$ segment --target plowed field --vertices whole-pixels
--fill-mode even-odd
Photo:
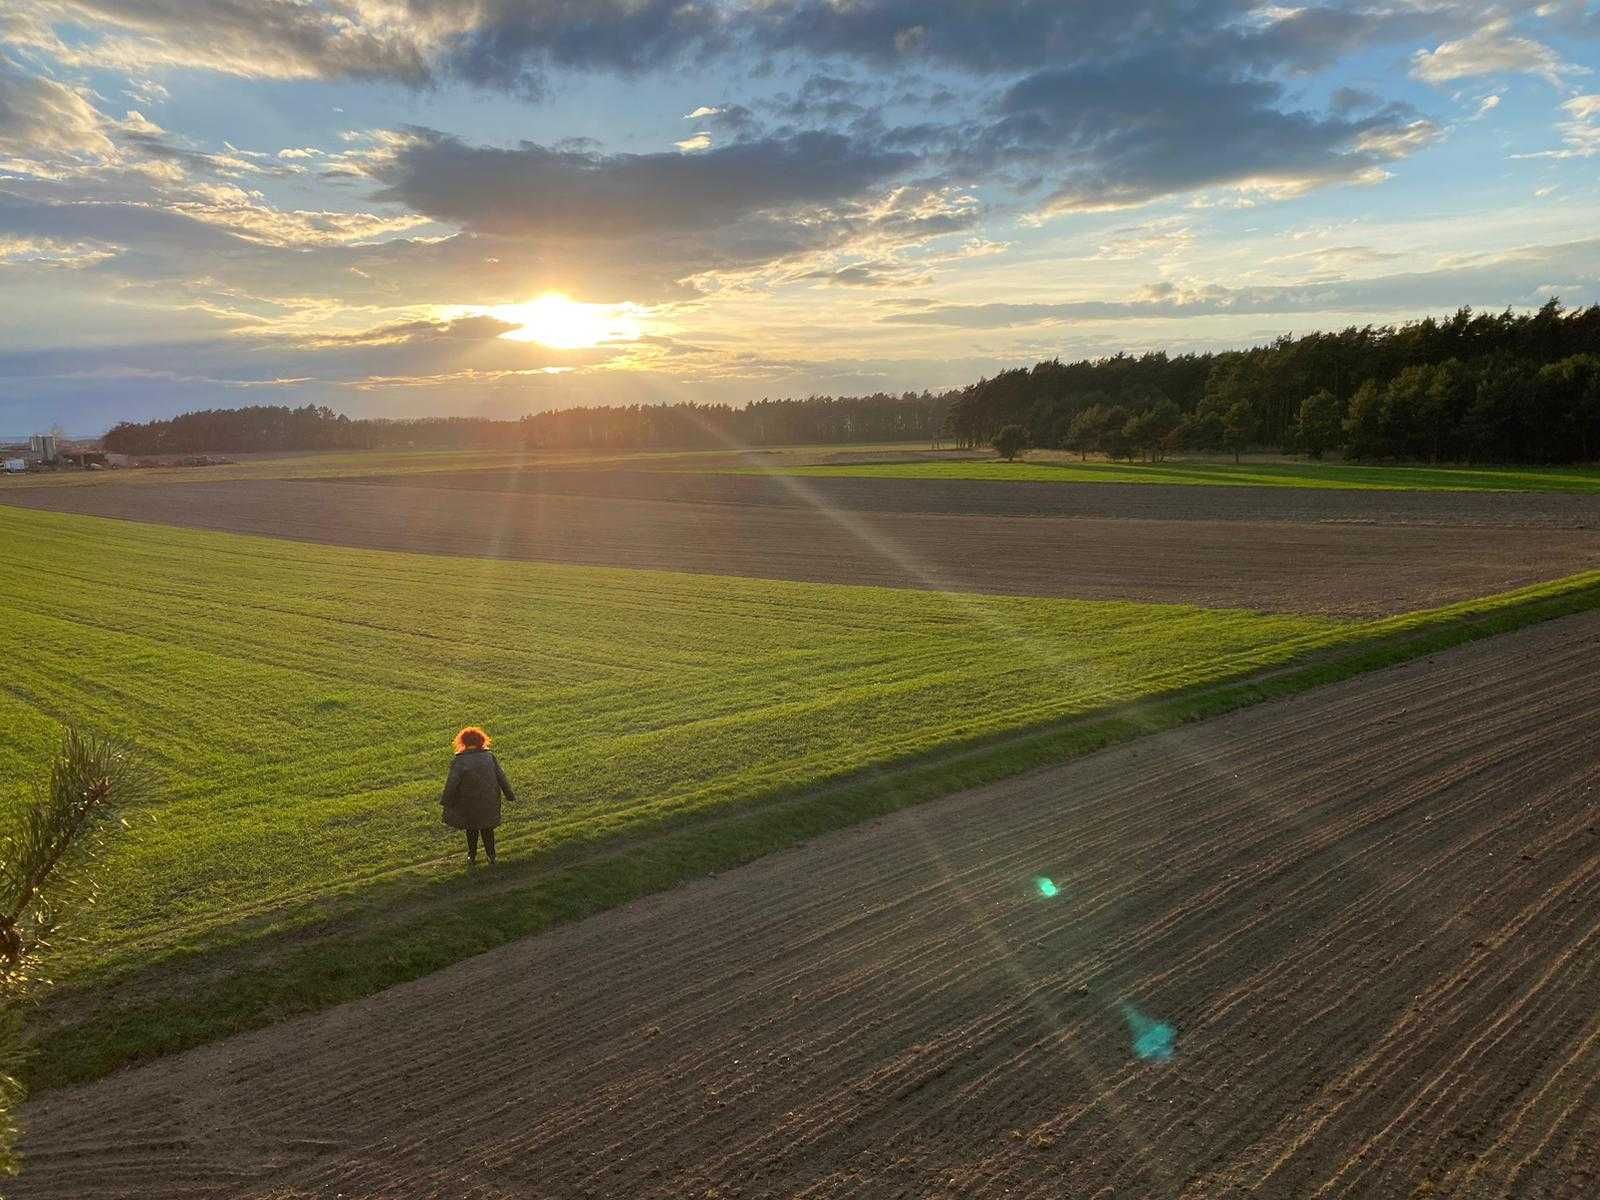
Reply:
[[[753,485],[778,486],[772,480],[722,476],[730,502],[545,493],[526,481],[491,474],[488,480],[458,478],[451,487],[286,480],[9,490],[7,504],[360,547],[944,591],[1142,601],[1321,615],[1374,616],[1433,607],[1592,569],[1600,559],[1600,529],[1392,523],[1393,493],[1307,492],[1302,496],[1352,495],[1371,506],[1371,521],[1219,520],[1204,516],[1209,497],[1248,489],[1091,485],[1079,490],[1123,495],[1123,516],[984,515],[962,511],[972,487],[1017,506],[1040,489],[1053,496],[1071,485],[957,484],[943,512],[871,511],[871,497],[843,498],[850,489],[881,489],[884,505],[903,483],[918,488],[928,481],[802,480],[797,485],[839,485],[833,493],[789,492],[787,504],[740,500]],[[1514,514],[1522,496],[1441,498],[1487,513],[1486,498]],[[630,473],[614,473],[611,479],[551,486],[631,489]],[[1272,503],[1314,503],[1287,489],[1266,489]],[[1592,497],[1535,497],[1532,501],[1595,507]],[[509,490],[482,490],[494,478]]]
[[[709,464],[704,472],[682,469],[575,468],[441,472],[426,476],[427,487],[635,499],[822,508],[847,511],[1172,520],[1325,522],[1504,527],[1600,528],[1600,494],[1547,492],[1430,492],[1248,486],[1209,487],[1182,484],[1038,482],[1029,480],[763,474],[720,474]],[[349,482],[365,486],[418,484],[417,476],[349,477]]]
[[[477,958],[424,980],[330,1011],[44,1098],[27,1109],[29,1161],[15,1200],[127,1197],[827,1197],[1590,1197],[1600,1183],[1600,944],[1600,615],[1569,618],[1136,743],[901,814]]]

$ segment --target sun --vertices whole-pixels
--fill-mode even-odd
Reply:
[[[524,303],[498,306],[484,310],[487,314],[518,326],[499,335],[506,340],[538,343],[554,349],[570,350],[591,348],[607,343],[637,341],[642,334],[641,308],[631,303],[615,304],[593,304],[578,302],[560,293],[550,292]]]

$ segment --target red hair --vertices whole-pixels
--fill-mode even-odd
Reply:
[[[472,726],[462,728],[456,736],[453,743],[455,751],[459,753],[467,749],[487,749],[492,740],[482,727]]]

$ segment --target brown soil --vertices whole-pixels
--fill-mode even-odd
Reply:
[[[110,1197],[570,1198],[793,1197],[1593,1197],[1600,1182],[1600,764],[1593,737],[1600,710],[1600,613],[1557,622],[1167,734],[913,810],[492,953],[370,999],[45,1097],[25,1110],[27,1165],[13,1200],[95,1200]],[[1171,1061],[1136,1053],[1139,1020],[1171,1026]],[[1061,888],[1047,900],[1033,883],[1042,874]]]
[[[1600,495],[1526,492],[1426,492],[1136,484],[830,477],[741,476],[694,472],[680,469],[647,470],[575,468],[449,472],[428,475],[427,486],[479,491],[496,491],[882,512],[1168,520],[1330,522],[1423,525],[1600,529]],[[373,476],[348,480],[357,484],[414,486],[417,476]]]
[[[1600,530],[1220,521],[1183,518],[1137,520],[860,511],[830,506],[712,503],[426,486],[259,480],[224,483],[19,490],[6,493],[5,503],[351,546],[811,581],[990,593],[1167,602],[1268,611],[1364,616],[1416,610],[1600,567]],[[1191,488],[1188,496],[1225,489]]]

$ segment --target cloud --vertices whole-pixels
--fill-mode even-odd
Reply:
[[[0,157],[9,156],[24,160],[48,160],[62,156],[109,156],[115,148],[106,132],[104,118],[78,91],[54,80],[29,74],[0,54]]]
[[[834,286],[869,288],[882,288],[920,286],[930,283],[932,277],[928,272],[915,270],[893,262],[879,261],[858,263],[841,267],[820,269],[804,273],[800,278],[819,281]]]
[[[379,240],[432,224],[428,218],[414,214],[379,215],[374,213],[307,210],[283,210],[270,205],[260,191],[248,191],[237,186],[198,184],[168,204],[170,210],[228,230],[244,238],[285,247],[327,246]]]
[[[476,84],[536,95],[544,90],[546,73],[552,69],[606,70],[630,75],[667,67],[692,55],[707,55],[730,47],[728,21],[721,6],[708,0],[563,0],[531,4],[521,0],[406,0],[412,15],[447,27],[439,39],[438,63],[444,72]]]
[[[1404,5],[1389,9],[1324,5],[1271,9],[1250,0],[1152,0],[1131,4],[1123,0],[1082,0],[1068,5],[1055,0],[1013,0],[1005,4],[975,4],[968,0],[792,0],[755,6],[747,16],[753,38],[763,49],[849,57],[884,64],[928,59],[973,72],[1008,74],[1033,68],[1085,65],[1106,59],[1134,56],[1149,46],[1165,44],[1203,61],[1239,66],[1282,65],[1303,70],[1320,66],[1356,46],[1403,35],[1420,27],[1419,14]]]
[[[225,252],[235,244],[233,236],[176,213],[145,205],[95,202],[48,203],[31,200],[0,190],[0,233],[15,236],[125,246],[135,245],[148,249],[171,249],[183,254]]]
[[[704,228],[664,230],[644,225],[632,236],[586,236],[582,228],[542,232],[534,222],[504,234],[466,232],[431,238],[407,236],[420,215],[277,210],[258,193],[230,185],[196,185],[157,204],[102,200],[54,200],[0,191],[0,239],[87,245],[98,257],[84,275],[84,293],[57,291],[56,298],[68,308],[90,294],[121,303],[150,305],[168,312],[203,310],[230,324],[320,322],[345,309],[432,305],[481,306],[522,302],[545,291],[561,291],[584,300],[653,303],[733,286],[750,286],[766,271],[778,282],[841,255],[881,257],[952,234],[971,233],[980,216],[975,203],[958,192],[901,186],[881,195],[793,211],[754,212]],[[5,288],[18,307],[11,329],[35,328],[35,336],[60,336],[24,318],[28,310],[10,281]]]
[[[1345,53],[1390,41],[1473,28],[1485,11],[1483,3],[1312,4],[1294,8],[1262,6],[1255,0],[1018,0],[996,5],[960,0],[541,0],[109,0],[18,0],[26,43],[68,64],[145,71],[161,66],[197,68],[256,78],[388,79],[419,87],[446,77],[535,96],[544,90],[552,71],[606,71],[630,76],[723,57],[804,56],[853,60],[875,67],[931,62],[969,73],[1002,75],[1049,66],[1070,66],[1129,56],[1157,44],[1225,69],[1308,71],[1322,68]]]
[[[675,147],[680,151],[687,153],[702,151],[710,148],[712,141],[709,133],[702,131],[696,133],[689,138],[675,142]]]
[[[1558,272],[1561,278],[1585,280],[1592,299],[1600,294],[1600,242],[1599,238],[1553,245],[1531,246],[1470,259],[1431,271],[1268,287],[1180,286],[1166,281],[1128,299],[1021,303],[935,304],[878,318],[888,324],[941,326],[966,329],[996,329],[1138,319],[1172,319],[1235,314],[1359,313],[1453,309],[1463,304],[1492,308],[1543,303],[1545,283]],[[1585,297],[1566,295],[1570,303]]]
[[[417,85],[429,80],[430,29],[389,4],[347,0],[321,6],[294,0],[48,0],[19,0],[30,33],[23,45],[48,53],[65,65],[142,72],[161,67],[205,69],[243,77],[284,79],[335,78],[390,79]],[[59,23],[73,28],[73,36],[62,38],[54,29]]]
[[[1413,55],[1411,73],[1415,78],[1437,85],[1464,78],[1503,73],[1524,73],[1534,75],[1559,88],[1570,74],[1586,73],[1586,69],[1564,61],[1557,52],[1543,43],[1512,33],[1509,18],[1491,20],[1466,37],[1442,43],[1433,51],[1419,50]]]
[[[604,154],[557,150],[526,142],[509,149],[471,145],[446,134],[421,128],[409,130],[389,155],[372,161],[368,173],[384,185],[379,199],[400,202],[421,213],[486,233],[598,239],[710,229],[755,213],[794,210],[855,197],[916,165],[912,154],[884,150],[831,133],[810,132],[726,145],[695,154]]]
[[[458,341],[484,341],[498,338],[521,327],[515,323],[484,315],[477,315],[444,320],[419,319],[373,327],[352,333],[323,335],[310,338],[305,344],[316,347],[353,346],[373,346]]]
[[[1591,37],[1600,36],[1600,9],[1595,6],[1592,0],[1544,0],[1535,10],[1539,16],[1567,35],[1577,37]]]
[[[1005,166],[1025,166],[1056,182],[1038,211],[1043,215],[1135,207],[1167,195],[1222,185],[1288,197],[1328,184],[1373,182],[1384,177],[1384,165],[1427,146],[1439,135],[1436,126],[1402,106],[1390,105],[1363,117],[1281,110],[1283,86],[1273,81],[1196,70],[1186,58],[1154,53],[1138,59],[1037,72],[1013,84],[998,101],[999,118],[967,142],[955,158],[977,176]]]
[[[138,103],[148,106],[167,102],[171,98],[169,90],[159,82],[147,79],[132,79],[124,94]]]
[[[809,76],[793,95],[783,95],[770,102],[770,108],[788,120],[809,123],[836,123],[855,119],[867,114],[870,109],[860,101],[874,98],[875,89],[854,80],[820,73]]]

